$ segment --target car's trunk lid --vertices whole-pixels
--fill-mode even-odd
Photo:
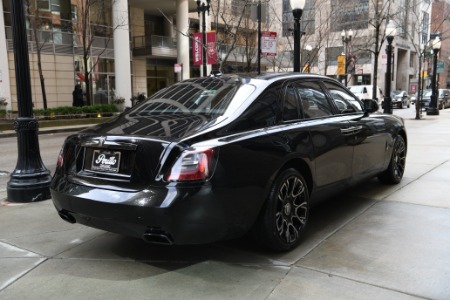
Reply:
[[[66,165],[64,169],[70,181],[86,185],[90,185],[102,188],[134,191],[144,189],[150,184],[158,184],[159,180],[158,175],[161,171],[161,167],[166,160],[169,153],[176,155],[180,151],[170,151],[173,147],[179,148],[178,144],[171,140],[162,138],[162,139],[139,137],[88,135],[78,135],[77,138],[68,139],[65,151],[70,153],[64,155]]]

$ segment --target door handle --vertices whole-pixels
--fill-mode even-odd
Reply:
[[[358,133],[362,128],[362,126],[350,126],[352,127],[345,128],[341,128],[341,133],[344,135],[349,135]]]

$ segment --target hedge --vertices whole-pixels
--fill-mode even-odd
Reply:
[[[100,105],[95,105],[78,107],[66,106],[60,107],[50,108],[46,110],[42,109],[34,109],[33,111],[35,117],[57,118],[62,117],[62,118],[73,117],[83,117],[89,114],[95,115],[99,113],[106,114],[104,113],[110,114],[118,112],[117,107],[113,104],[102,104]],[[4,118],[8,113],[4,110],[0,110],[0,118]],[[17,114],[17,111],[8,111],[9,114]]]

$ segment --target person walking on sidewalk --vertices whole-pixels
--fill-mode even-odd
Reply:
[[[83,92],[80,84],[76,84],[75,87],[75,88],[72,94],[73,96],[73,106],[77,106],[79,107],[83,106]]]

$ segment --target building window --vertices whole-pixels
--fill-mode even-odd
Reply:
[[[75,5],[71,5],[71,15],[72,21],[73,23],[77,23],[78,21],[78,7]]]
[[[422,35],[421,42],[421,43],[425,45],[428,41],[428,37],[429,19],[429,15],[427,12],[423,12],[422,30],[421,37]]]
[[[342,54],[344,50],[345,49],[341,46],[339,47],[328,47],[326,50],[326,60],[329,66],[330,65],[337,65],[337,60],[338,56]]]
[[[61,8],[60,7],[60,0],[51,0],[51,9],[52,13],[60,13]]]
[[[409,12],[408,1],[406,0],[400,0],[399,8],[398,12],[397,19],[399,26],[397,30],[398,37],[399,36],[405,38],[407,34],[408,18]]]
[[[36,2],[37,6],[36,6],[38,10],[43,11],[50,11],[50,1],[48,0],[37,0]]]
[[[369,0],[335,0],[331,2],[331,15],[333,18],[331,25],[332,31],[337,32],[350,28],[354,30],[361,29],[368,29],[369,19]]]
[[[417,56],[415,52],[411,52],[410,55],[410,67],[413,68],[415,67],[416,63],[416,56]]]
[[[250,15],[250,7],[252,6],[246,6],[246,5],[248,1],[246,0],[232,0],[231,3],[231,7],[233,15],[238,16],[242,15],[244,12],[244,16],[248,18]]]

